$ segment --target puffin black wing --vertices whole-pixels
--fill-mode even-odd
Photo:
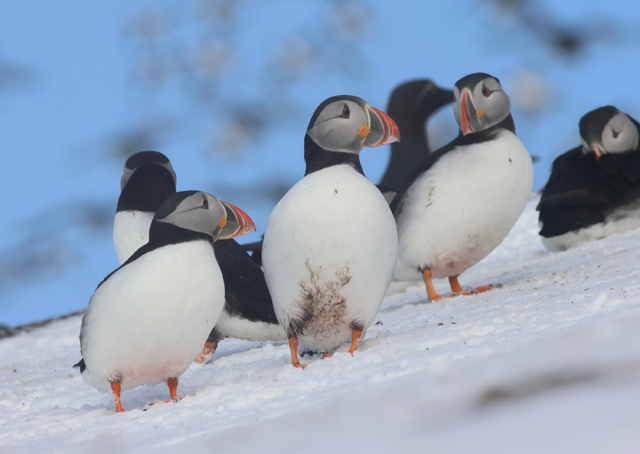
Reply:
[[[539,234],[544,237],[552,237],[593,225],[605,221],[606,215],[616,208],[638,198],[640,191],[640,157],[634,156],[634,152],[619,154],[606,154],[597,161],[593,153],[584,154],[580,146],[562,155],[554,161],[550,178],[544,189],[537,208],[542,226]]]
[[[225,286],[225,309],[231,315],[239,316],[252,321],[260,321],[273,324],[278,324],[270,294],[261,268],[234,239],[215,241],[214,248],[216,258],[221,270]]]

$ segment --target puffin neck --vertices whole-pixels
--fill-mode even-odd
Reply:
[[[119,198],[117,206],[117,212],[126,211],[134,211],[155,212],[166,198],[177,191],[175,185],[171,172],[161,165],[151,164],[146,164],[135,170],[123,189]]]
[[[492,140],[502,130],[507,130],[513,132],[515,135],[515,126],[513,118],[510,113],[507,117],[498,123],[484,130],[471,134],[463,135],[461,131],[455,140],[457,145],[463,145],[476,144]]]
[[[305,150],[304,157],[306,165],[305,176],[328,167],[346,164],[351,166],[358,172],[364,176],[364,173],[359,159],[359,155],[354,153],[329,151],[322,148],[314,142],[309,135],[305,135],[304,150]]]

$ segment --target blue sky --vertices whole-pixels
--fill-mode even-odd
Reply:
[[[558,20],[579,26],[588,36],[605,38],[589,46],[582,57],[563,60],[487,2],[464,0],[456,2],[362,1],[372,13],[359,49],[364,63],[348,78],[312,74],[294,88],[294,114],[233,158],[203,152],[203,140],[186,132],[169,137],[159,150],[168,155],[177,171],[179,189],[204,189],[214,193],[232,182],[250,183],[277,177],[293,182],[303,175],[302,140],[308,120],[316,106],[328,96],[345,93],[361,96],[374,106],[384,109],[392,87],[409,78],[428,77],[447,87],[468,73],[482,71],[500,77],[507,92],[512,94],[524,74],[540,75],[545,102],[535,116],[513,107],[518,135],[532,154],[543,158],[535,167],[535,188],[545,184],[552,158],[578,144],[577,122],[586,111],[611,103],[639,119],[640,113],[637,84],[640,71],[640,4],[635,0],[541,2]],[[3,4],[0,11],[0,60],[25,67],[33,76],[17,88],[0,92],[0,146],[4,153],[0,180],[5,194],[0,225],[0,251],[13,250],[35,229],[45,236],[69,224],[65,217],[74,205],[92,200],[116,206],[122,163],[99,158],[113,132],[136,122],[155,111],[170,111],[184,122],[202,123],[202,112],[183,99],[177,86],[156,94],[144,90],[131,79],[132,45],[122,35],[122,23],[140,1],[81,2],[25,0]],[[61,237],[74,245],[68,265],[45,275],[38,274],[0,288],[0,323],[14,325],[76,310],[86,305],[98,282],[117,266],[110,232],[68,228]],[[279,36],[302,32],[327,10],[313,2],[245,0],[240,7],[238,53],[223,88],[232,96],[252,97],[262,87],[254,71]],[[380,177],[387,161],[388,150],[365,150],[362,156],[365,172],[374,182]],[[236,202],[251,215],[262,233],[271,207],[261,199],[244,199]],[[450,109],[445,109],[436,120],[439,124],[453,124]],[[601,18],[612,25],[610,34],[599,26]],[[234,194],[222,194],[234,204]],[[258,240],[258,234],[252,234],[245,241]]]

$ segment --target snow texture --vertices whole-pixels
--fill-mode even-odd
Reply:
[[[0,453],[95,453],[258,452],[262,453],[305,452],[562,453],[640,453],[640,308],[638,255],[640,231],[633,231],[556,253],[546,252],[537,234],[536,200],[534,196],[508,238],[488,257],[459,278],[464,288],[490,283],[503,283],[503,288],[428,304],[424,284],[394,285],[398,293],[387,296],[377,317],[353,358],[344,350],[330,358],[304,357],[305,370],[292,368],[287,343],[260,343],[229,339],[222,341],[210,364],[193,364],[181,378],[177,394],[187,397],[178,403],[159,403],[141,411],[148,403],[168,399],[167,386],[142,387],[123,393],[125,413],[115,414],[112,397],[88,386],[71,366],[79,359],[79,315],[0,342]],[[438,292],[449,292],[446,279],[435,282]]]

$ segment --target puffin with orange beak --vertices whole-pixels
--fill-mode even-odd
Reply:
[[[414,172],[402,190],[398,192],[391,205],[396,219],[398,231],[398,259],[394,279],[404,281],[424,279],[429,299],[435,301],[441,298],[435,290],[432,279],[447,277],[454,295],[467,294],[458,282],[458,275],[484,258],[505,238],[523,211],[532,189],[533,170],[531,157],[516,135],[514,122],[510,112],[510,101],[497,78],[484,73],[475,73],[460,79],[454,86],[454,116],[460,127],[459,136],[447,145],[429,155]],[[487,291],[494,286],[481,286],[472,292]]]
[[[206,339],[216,323],[225,305],[225,288],[222,274],[214,252],[214,242],[256,230],[250,218],[239,209],[209,194],[198,191],[186,191],[171,194],[157,210],[151,223],[148,242],[140,248],[121,266],[106,277],[98,286],[90,300],[82,321],[80,342],[83,359],[77,364],[85,381],[104,392],[111,392],[115,402],[116,412],[124,411],[121,401],[121,391],[147,384],[166,382],[169,388],[171,400],[175,400],[179,377],[198,356]]]
[[[383,195],[364,175],[359,158],[362,147],[376,147],[399,140],[400,134],[394,121],[384,113],[370,106],[363,100],[353,96],[344,95],[330,98],[321,103],[311,118],[304,140],[305,176],[287,192],[274,209],[268,220],[262,250],[263,267],[278,319],[288,335],[293,367],[303,367],[298,359],[299,342],[304,350],[329,356],[344,344],[350,344],[349,352],[353,355],[359,341],[375,318],[392,277],[396,261],[397,237],[393,216]]]
[[[579,122],[580,137],[582,144],[558,157],[554,162],[549,180],[542,193],[538,208],[541,228],[540,233],[544,245],[551,251],[565,250],[583,243],[640,227],[640,125],[636,120],[612,106],[604,106],[585,114]]]
[[[239,338],[252,341],[285,341],[286,336],[275,315],[272,302],[262,270],[233,238],[256,230],[245,212],[224,201],[227,223],[222,235],[224,240],[215,242],[214,247],[217,261],[223,276],[225,291],[225,305],[216,325],[205,343],[201,354],[196,361],[200,363],[207,361],[215,350],[220,340],[226,337]],[[121,191],[114,223],[114,245],[120,263],[125,263],[133,253],[148,242],[150,225],[154,215],[164,200],[176,192],[176,174],[169,159],[163,154],[155,151],[144,151],[133,154],[126,160],[121,181]],[[237,228],[237,232],[229,231]]]

